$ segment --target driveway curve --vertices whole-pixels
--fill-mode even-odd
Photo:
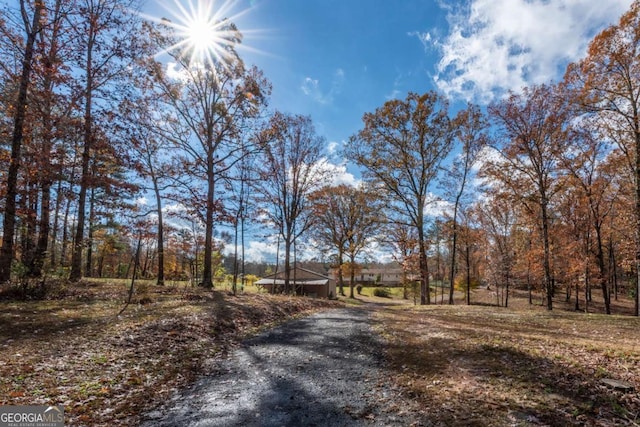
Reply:
[[[305,318],[291,321],[248,340],[238,349],[222,362],[217,373],[200,378],[193,386],[177,394],[160,409],[146,414],[141,425],[146,427],[165,426],[332,426],[399,426],[422,425],[413,418],[413,413],[398,403],[398,391],[386,382],[381,353],[382,344],[372,329],[369,310],[362,308],[342,308],[317,313]]]

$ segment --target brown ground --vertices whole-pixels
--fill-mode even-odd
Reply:
[[[126,296],[126,286],[87,283],[55,289],[56,300],[21,302],[0,301],[0,405],[31,405],[64,404],[66,425],[136,425],[140,412],[166,399],[172,391],[210,369],[217,358],[223,357],[242,337],[301,313],[306,313],[340,304],[335,302],[267,295],[247,294],[234,297],[222,292],[210,292],[194,288],[149,287],[134,299],[147,303],[130,305],[121,316],[116,316],[122,307]]]
[[[370,307],[387,344],[388,380],[402,395],[389,405],[389,411],[419,412],[426,425],[460,426],[599,425],[640,425],[640,319],[630,316],[576,313],[559,298],[552,313],[541,307],[539,296],[531,307],[522,293],[513,298],[508,309],[492,306],[494,293],[477,289],[472,298],[479,305],[436,305],[417,307],[402,301],[359,296],[357,303]],[[24,302],[0,301],[0,404],[64,404],[67,425],[137,425],[140,413],[165,400],[175,390],[209,369],[244,337],[294,315],[341,305],[341,303],[293,297],[247,294],[235,297],[222,292],[208,292],[195,288],[148,287],[122,315],[116,316],[127,293],[124,285],[82,283],[78,286],[59,286],[51,300]],[[617,391],[600,382],[607,377],[630,383],[636,391]],[[614,308],[614,313],[631,312],[630,301],[621,301]]]
[[[390,305],[378,311],[378,327],[387,340],[390,378],[404,387],[406,397],[419,404],[424,418],[440,426],[514,426],[547,425],[551,426],[586,425],[593,426],[640,425],[640,319],[628,316],[595,314],[569,311],[561,300],[556,301],[556,308],[552,313],[539,305],[529,306],[525,293],[519,293],[508,309],[491,306],[494,294],[478,289],[471,298],[480,304],[468,306],[457,300],[457,305],[407,306]],[[606,378],[621,380],[635,387],[635,391],[619,391],[605,385],[601,380]],[[614,312],[631,312],[631,301],[620,301],[614,308]]]

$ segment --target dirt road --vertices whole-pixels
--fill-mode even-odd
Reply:
[[[176,395],[162,408],[145,415],[142,425],[147,427],[166,426],[360,426],[366,425],[385,426],[425,425],[413,419],[413,412],[398,400],[398,392],[386,383],[380,351],[382,346],[372,330],[368,310],[361,308],[346,308],[322,312],[303,319],[292,321],[247,341],[224,362],[216,374],[204,377],[190,388]]]

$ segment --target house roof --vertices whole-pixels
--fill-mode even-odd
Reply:
[[[292,285],[327,285],[330,279],[326,278],[326,279],[313,280],[305,279],[299,279],[295,280],[291,279],[289,283]],[[285,285],[285,279],[272,279],[264,278],[259,280],[254,284],[261,285]]]
[[[331,279],[329,277],[323,274],[310,270],[298,267],[293,267],[290,274],[291,282],[293,282],[294,274],[294,270],[306,273],[313,276],[318,277],[318,280],[322,279],[327,280]],[[284,270],[281,270],[276,273],[273,273],[265,276],[262,280],[277,277],[282,277],[284,274]],[[307,278],[305,279],[296,278],[298,282],[307,280],[311,280]]]

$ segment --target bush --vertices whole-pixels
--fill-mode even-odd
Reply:
[[[454,281],[455,287],[456,290],[461,291],[466,291],[467,286],[466,279],[466,275],[462,274],[461,274],[457,276],[456,277]],[[470,281],[470,287],[472,290],[477,288],[481,285],[480,280],[476,277],[471,276]]]
[[[385,298],[389,298],[391,297],[391,293],[389,289],[385,288],[382,288],[378,287],[380,288],[375,288],[373,292],[374,296],[379,297]]]
[[[356,290],[358,294],[358,295],[362,295],[362,292],[363,286],[360,284],[356,286]]]

